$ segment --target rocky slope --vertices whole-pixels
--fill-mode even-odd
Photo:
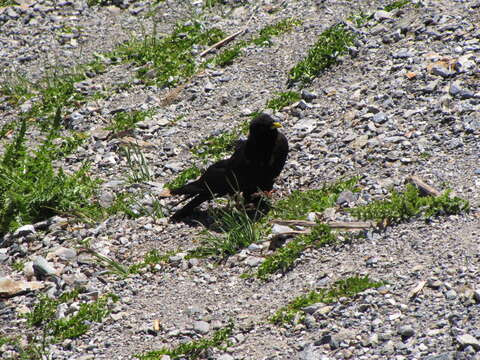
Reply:
[[[197,17],[205,24],[233,33],[249,22],[249,33],[292,15],[303,22],[292,31],[274,38],[271,47],[247,46],[233,64],[224,68],[208,68],[191,80],[172,103],[162,106],[169,89],[143,85],[136,77],[137,67],[129,64],[107,64],[104,73],[94,75],[76,85],[86,93],[101,90],[109,95],[74,108],[66,120],[71,129],[88,133],[88,141],[58,165],[71,172],[85,161],[92,161],[91,175],[103,179],[101,198],[107,203],[116,192],[137,187],[124,182],[129,167],[119,148],[119,139],[108,137],[104,129],[117,111],[154,109],[154,116],[137,127],[132,137],[144,141],[142,151],[155,175],[155,182],[140,185],[153,194],[195,161],[188,149],[211,134],[217,135],[248,119],[247,115],[262,108],[276,93],[287,90],[288,71],[303,58],[320,33],[335,23],[348,20],[351,14],[375,14],[365,27],[355,28],[356,40],[349,53],[305,88],[315,96],[278,112],[291,146],[290,158],[276,186],[276,198],[284,198],[294,189],[309,190],[345,177],[360,176],[361,193],[351,201],[360,204],[385,197],[391,187],[400,189],[409,175],[415,174],[440,188],[452,188],[455,194],[471,202],[470,213],[434,218],[427,222],[418,219],[380,231],[368,231],[368,236],[305,252],[293,270],[266,282],[239,277],[244,271],[256,266],[267,250],[253,246],[219,265],[205,259],[187,260],[175,255],[155,269],[122,279],[106,274],[89,254],[78,252],[79,242],[88,238],[93,249],[125,265],[139,262],[152,248],[164,253],[197,247],[202,227],[168,222],[166,218],[112,216],[100,224],[78,223],[73,226],[56,217],[46,230],[28,228],[0,251],[0,275],[19,280],[29,276],[30,263],[39,255],[44,256],[67,288],[82,284],[90,294],[116,293],[120,298],[103,324],[94,323],[86,335],[51,346],[48,351],[52,359],[134,359],[133,355],[209,335],[232,320],[235,325],[229,348],[210,350],[209,359],[480,359],[480,214],[480,3],[476,1],[423,1],[384,13],[385,1],[260,1],[254,4],[232,2],[205,10],[200,2],[118,2],[101,8],[76,0],[59,2],[35,1],[0,9],[0,68],[5,78],[19,72],[32,81],[50,75],[56,65],[67,68],[90,61],[128,39],[151,32],[155,22],[158,34],[169,34],[175,22]],[[307,316],[305,323],[294,326],[276,326],[266,321],[276,310],[300,294],[354,274],[366,275],[389,284],[380,289],[364,291],[353,299],[342,299]],[[18,334],[26,324],[16,314],[36,301],[30,294],[5,298],[0,306],[0,334]],[[0,104],[1,124],[14,120],[28,107]],[[3,344],[3,359],[15,356],[15,348]],[[409,297],[410,291],[425,280],[424,287],[416,297]],[[52,294],[59,290],[54,282],[44,282]],[[22,272],[11,266],[18,261],[26,263]],[[153,332],[152,323],[160,319],[161,329]],[[140,202],[151,206],[148,196]]]

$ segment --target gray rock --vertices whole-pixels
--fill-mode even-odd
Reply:
[[[230,356],[232,355],[227,354],[223,354],[219,356],[215,359],[220,360],[234,360],[234,357]]]
[[[377,112],[372,118],[373,122],[377,124],[383,124],[388,121],[388,119],[387,115],[383,112]]]
[[[343,190],[339,195],[337,199],[336,204],[340,206],[344,206],[349,204],[353,204],[354,203],[356,199],[354,193],[348,190]]]
[[[272,234],[276,235],[281,234],[288,233],[293,231],[293,229],[287,226],[278,224],[274,224],[272,227]]]
[[[379,10],[374,13],[374,19],[378,21],[389,20],[393,19],[393,15],[389,12],[383,10]]]
[[[193,323],[193,327],[194,331],[200,334],[204,334],[203,335],[208,333],[210,329],[210,324],[204,321],[196,321]]]
[[[244,261],[245,264],[251,267],[255,267],[261,264],[265,259],[263,258],[252,256],[248,256]]]
[[[445,294],[445,298],[448,300],[453,300],[457,298],[457,292],[455,290],[451,289],[452,290],[448,290]]]
[[[34,260],[33,261],[33,268],[36,276],[40,278],[42,278],[46,276],[49,276],[56,275],[56,271],[55,269],[44,257],[40,256],[36,256]]]
[[[444,78],[447,78],[452,76],[455,75],[455,71],[450,70],[442,66],[438,65],[439,66],[433,66],[431,71],[432,73],[432,74],[440,76]]]
[[[34,226],[30,224],[26,225],[24,225],[19,228],[14,232],[13,236],[16,237],[23,237],[32,234],[36,233]]]
[[[469,334],[464,334],[463,335],[459,335],[456,339],[459,344],[462,348],[467,348],[465,347],[472,346],[476,351],[480,350],[480,341],[471,335]]]
[[[311,101],[317,98],[319,96],[316,93],[308,91],[308,90],[303,89],[301,92],[301,97],[306,101]]]
[[[407,339],[411,337],[415,334],[415,331],[412,326],[408,325],[402,325],[398,330],[399,335],[404,339]]]
[[[71,248],[60,247],[53,252],[53,254],[63,260],[67,260],[68,261],[72,260],[76,258],[77,254],[76,250]]]
[[[399,51],[398,52],[393,54],[393,57],[396,58],[403,59],[413,57],[414,55],[413,53],[405,49],[403,49]]]

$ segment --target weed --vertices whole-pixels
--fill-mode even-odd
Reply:
[[[17,260],[12,264],[12,268],[20,272],[23,271],[24,267],[25,261],[19,260]]]
[[[231,130],[220,134],[221,135],[210,136],[199,145],[193,148],[192,151],[193,155],[203,159],[208,159],[212,161],[216,161],[221,159],[228,155],[228,153],[234,150],[237,141],[240,136],[248,132],[249,124],[248,122],[243,122],[243,123]]]
[[[108,294],[91,303],[81,303],[78,310],[75,314],[65,318],[56,319],[57,307],[61,304],[77,299],[79,294],[77,290],[63,294],[57,299],[52,299],[45,295],[40,296],[37,303],[32,311],[26,314],[27,324],[33,327],[41,327],[45,332],[44,337],[48,338],[50,343],[54,343],[62,341],[65,339],[77,337],[87,332],[90,326],[89,322],[101,322],[105,316],[109,313],[107,306],[109,299],[117,301],[118,297],[112,294]]]
[[[354,34],[345,28],[344,24],[337,24],[324,31],[319,37],[317,41],[309,51],[305,59],[301,61],[290,70],[289,75],[289,85],[298,82],[305,84],[309,83],[323,71],[337,62],[338,57],[347,52],[348,46],[353,44]]]
[[[385,11],[389,12],[396,9],[399,9],[411,3],[411,0],[396,0],[398,1],[394,1],[386,6],[384,8]]]
[[[322,212],[327,208],[335,206],[336,202],[340,193],[345,190],[355,190],[356,183],[358,182],[358,178],[355,177],[351,179],[339,181],[336,183],[330,185],[326,185],[321,189],[302,191],[297,190],[291,193],[289,197],[283,200],[278,201],[274,206],[273,215],[282,219],[304,219],[308,212]]]
[[[294,27],[299,25],[302,23],[299,19],[289,18],[280,21],[274,24],[266,26],[260,30],[258,36],[251,40],[251,42],[258,46],[270,46],[272,37],[291,31]]]
[[[427,160],[431,158],[433,156],[429,153],[427,152],[423,152],[419,154],[420,159]]]
[[[152,111],[139,111],[123,112],[123,111],[115,114],[110,125],[105,129],[110,130],[117,132],[132,130],[135,128],[136,123],[143,121],[147,118],[151,117],[153,113]]]
[[[219,209],[215,211],[215,215],[216,225],[222,233],[221,235],[215,234],[209,231],[206,236],[202,239],[203,245],[190,252],[190,257],[200,257],[215,256],[223,258],[233,255],[239,250],[247,247],[251,244],[260,241],[261,231],[258,225],[252,220],[244,207],[238,209],[230,205],[228,209]]]
[[[170,257],[175,255],[177,252],[172,251],[165,254],[161,254],[155,249],[146,253],[143,261],[137,264],[132,265],[128,268],[128,272],[131,274],[135,273],[139,273],[141,269],[148,267],[152,270],[157,264],[169,262],[168,261]]]
[[[296,26],[301,24],[300,20],[292,18],[288,18],[280,21],[274,24],[268,25],[261,29],[256,37],[247,41],[243,40],[238,42],[232,47],[221,52],[214,57],[211,61],[216,65],[223,67],[232,64],[234,59],[240,56],[242,49],[250,44],[254,44],[258,46],[270,46],[272,43],[272,37],[291,31]]]
[[[224,0],[204,0],[203,4],[203,8],[212,8],[220,4],[223,4],[224,2]]]
[[[195,178],[201,175],[201,171],[200,170],[197,166],[193,165],[188,168],[184,170],[173,180],[165,185],[165,188],[170,189],[174,189],[180,187],[184,185],[190,180]]]
[[[284,273],[292,268],[296,259],[309,247],[314,246],[318,247],[335,242],[335,237],[332,233],[330,227],[324,224],[319,224],[312,228],[312,231],[308,234],[298,236],[270,256],[269,255],[259,267],[256,274],[257,278],[264,280],[268,279],[270,275],[277,273]]]
[[[389,223],[397,223],[408,220],[414,217],[421,216],[428,218],[433,216],[451,214],[456,214],[469,210],[469,202],[458,197],[450,197],[451,191],[447,190],[442,195],[435,197],[431,196],[421,197],[419,191],[413,184],[408,184],[404,192],[400,193],[396,191],[392,191],[389,200],[375,201],[366,205],[353,208],[348,210],[352,215],[360,219],[370,220],[385,221]]]
[[[232,64],[234,60],[235,59],[241,55],[242,49],[248,45],[248,42],[244,41],[240,41],[231,48],[223,50],[212,59],[213,64],[214,64],[221,67],[225,67]]]
[[[65,174],[62,169],[54,170],[53,161],[66,150],[71,151],[74,144],[70,144],[62,149],[52,144],[56,135],[52,132],[40,146],[30,154],[25,147],[27,123],[23,118],[12,142],[6,145],[4,153],[0,160],[0,234],[15,229],[23,224],[36,222],[47,218],[55,214],[78,210],[90,204],[90,198],[94,195],[99,182],[93,179],[88,175],[89,165],[84,165],[76,172],[70,175]]]
[[[3,80],[0,86],[0,93],[8,98],[8,101],[14,105],[22,104],[23,103],[34,96],[33,89],[33,84],[22,74],[17,73]]]
[[[284,92],[281,92],[277,93],[277,97],[274,98],[268,101],[266,107],[274,110],[277,111],[300,100],[301,98],[300,94],[298,92],[292,91],[288,91]]]
[[[225,328],[217,330],[210,339],[207,338],[189,342],[183,343],[172,349],[164,348],[157,350],[148,352],[144,354],[136,355],[140,360],[158,360],[164,355],[168,355],[172,360],[179,359],[184,359],[186,358],[191,360],[201,358],[211,348],[216,348],[223,349],[222,343],[229,344],[228,339],[232,334],[233,328],[233,324],[231,321]]]
[[[191,77],[197,71],[198,67],[192,50],[194,46],[203,45],[209,46],[222,39],[225,35],[221,30],[215,28],[211,29],[203,29],[200,23],[196,22],[191,25],[183,25],[177,24],[171,34],[163,39],[157,39],[155,29],[153,34],[145,36],[143,40],[133,40],[121,46],[110,56],[119,57],[126,60],[131,60],[140,65],[150,64],[139,72],[140,77],[144,75],[153,67],[157,85],[164,86],[173,86]]]
[[[270,319],[271,322],[275,324],[280,324],[291,323],[295,318],[297,314],[303,314],[302,308],[318,303],[323,303],[328,304],[336,301],[341,297],[352,297],[357,294],[370,288],[377,288],[385,284],[384,283],[371,281],[368,276],[361,277],[359,276],[354,276],[346,279],[335,282],[330,288],[317,291],[312,291],[307,294],[297,297],[286,306],[279,309]]]
[[[367,14],[363,12],[361,12],[357,14],[353,14],[348,17],[348,20],[354,23],[358,27],[362,27],[372,19],[373,19],[373,15],[371,14]]]
[[[128,167],[130,171],[128,178],[128,182],[132,184],[139,183],[146,181],[150,181],[152,179],[152,175],[147,162],[142,152],[141,153],[141,148],[137,145],[133,145],[131,146],[127,146],[123,148],[127,161]]]

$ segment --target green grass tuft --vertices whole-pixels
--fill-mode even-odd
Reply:
[[[268,25],[261,29],[256,37],[249,40],[241,40],[231,47],[222,51],[211,60],[214,64],[223,67],[232,64],[234,59],[240,56],[243,48],[252,44],[259,46],[270,46],[272,43],[272,37],[277,36],[290,31],[296,26],[300,25],[302,23],[300,20],[292,18],[286,18],[274,24]]]
[[[259,241],[261,237],[261,230],[260,225],[256,224],[254,219],[251,219],[245,208],[238,209],[232,206],[227,209],[219,209],[214,212],[214,217],[216,221],[216,225],[222,233],[221,235],[210,232],[202,239],[202,245],[189,253],[189,257],[202,257],[215,256],[220,258],[224,258],[233,255],[242,249],[247,247],[251,244]]]
[[[297,190],[291,193],[288,198],[277,201],[274,205],[273,215],[278,218],[285,219],[305,219],[308,212],[322,212],[327,208],[335,206],[338,197],[342,191],[347,190],[354,191],[359,178],[353,178],[348,180],[338,182],[330,185],[326,185],[321,189],[302,191]]]
[[[297,314],[303,314],[302,308],[318,303],[324,303],[326,304],[335,302],[341,297],[352,297],[361,292],[371,288],[377,288],[385,284],[384,283],[371,281],[368,276],[361,277],[359,276],[354,276],[346,279],[335,282],[330,288],[317,291],[312,291],[305,295],[298,296],[286,306],[279,309],[270,319],[271,322],[278,325],[292,322],[295,318]]]
[[[134,355],[141,360],[160,360],[163,355],[168,355],[173,360],[187,359],[192,360],[202,358],[212,348],[224,349],[223,344],[229,345],[228,338],[232,335],[233,327],[233,323],[230,322],[225,328],[216,331],[210,339],[208,338],[183,343],[172,349],[165,348],[148,352],[144,354]]]
[[[190,180],[194,179],[201,175],[201,171],[200,170],[197,166],[193,165],[188,168],[184,170],[173,180],[165,185],[165,188],[170,189],[174,189],[180,187],[184,185]]]
[[[33,310],[25,315],[28,325],[41,328],[44,332],[44,338],[47,338],[50,343],[56,343],[71,338],[75,338],[86,333],[90,327],[90,322],[101,322],[105,316],[109,314],[107,306],[109,299],[117,301],[118,297],[112,294],[108,294],[95,301],[88,303],[81,303],[77,312],[73,315],[60,319],[56,319],[56,314],[58,306],[63,303],[67,303],[78,298],[78,290],[63,294],[59,299],[52,299],[45,295],[41,295]]]
[[[396,9],[399,9],[411,3],[411,0],[396,0],[398,1],[394,1],[386,6],[384,8],[385,11],[389,12]]]
[[[162,39],[157,38],[155,31],[152,35],[147,35],[141,40],[133,40],[119,47],[111,56],[131,61],[143,67],[138,74],[142,77],[150,70],[154,71],[155,82],[160,86],[173,86],[191,77],[199,68],[192,50],[194,46],[207,46],[211,45],[225,37],[225,34],[220,30],[215,28],[209,29],[204,29],[200,23],[196,22],[190,25],[185,25],[177,24],[173,30],[172,34]]]
[[[248,132],[249,122],[243,122],[243,123],[229,131],[222,133],[219,135],[209,137],[200,144],[192,149],[192,154],[201,159],[207,159],[211,161],[217,161],[225,157],[234,150],[236,142],[242,134],[246,134]]]
[[[88,174],[89,169],[88,165],[84,165],[76,172],[70,175],[65,174],[61,168],[56,170],[53,165],[53,161],[70,152],[76,147],[77,141],[74,137],[69,143],[69,139],[61,146],[54,145],[54,141],[57,137],[53,131],[35,151],[27,151],[25,143],[26,139],[27,123],[24,118],[12,142],[6,145],[4,154],[0,158],[0,234],[17,228],[22,225],[32,223],[43,220],[55,214],[66,213],[79,210],[84,207],[90,206],[90,199],[95,193],[99,183]]]
[[[295,26],[301,25],[302,22],[300,20],[293,18],[289,18],[280,21],[274,24],[266,26],[260,30],[258,36],[254,38],[251,42],[258,46],[269,46],[273,43],[271,41],[273,36],[277,36],[291,31]]]
[[[300,82],[304,84],[308,84],[323,71],[337,62],[337,58],[347,52],[348,48],[353,42],[354,34],[345,28],[344,24],[337,24],[324,31],[319,37],[317,41],[309,51],[305,59],[301,61],[290,70],[289,75],[289,84]]]
[[[132,130],[135,128],[136,123],[143,121],[147,118],[151,117],[153,113],[152,111],[141,111],[136,111],[126,112],[122,111],[115,114],[110,125],[105,129],[110,130],[117,132]]]
[[[292,240],[273,254],[267,257],[263,263],[259,267],[256,273],[256,277],[263,280],[267,280],[272,274],[279,273],[284,273],[292,268],[297,258],[309,247],[314,246],[319,247],[324,245],[333,243],[336,238],[332,233],[330,227],[324,224],[319,224],[312,228],[312,231],[308,234],[298,236]]]
[[[155,265],[162,263],[167,263],[170,257],[175,255],[176,251],[169,252],[165,254],[161,254],[155,249],[146,253],[142,262],[132,265],[128,268],[128,272],[131,274],[135,273],[139,273],[141,269],[147,268],[153,269]]]
[[[425,218],[441,215],[456,214],[469,210],[469,202],[458,197],[450,197],[451,191],[447,190],[441,195],[436,197],[430,196],[421,197],[419,191],[413,184],[408,184],[404,192],[400,193],[396,191],[392,191],[390,198],[387,200],[375,201],[366,205],[353,208],[348,210],[352,215],[360,219],[369,220],[386,221],[389,223],[397,223],[407,221],[412,218],[422,216]]]
[[[298,92],[292,91],[288,91],[284,92],[281,92],[277,93],[277,97],[274,98],[268,101],[266,107],[273,110],[278,111],[285,107],[294,103],[300,100],[301,98],[300,94]]]

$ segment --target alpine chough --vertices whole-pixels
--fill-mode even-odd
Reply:
[[[263,113],[252,120],[249,127],[249,134],[247,140],[241,140],[237,142],[234,153],[230,158],[218,161],[207,168],[200,178],[176,189],[164,190],[160,196],[185,195],[186,199],[194,198],[172,216],[172,220],[178,220],[191,214],[193,209],[205,201],[210,200],[215,196],[221,196],[242,192],[245,202],[251,202],[251,195],[259,191],[268,192],[272,190],[275,178],[280,174],[286,161],[289,149],[286,137],[277,130],[282,125],[267,114]]]

